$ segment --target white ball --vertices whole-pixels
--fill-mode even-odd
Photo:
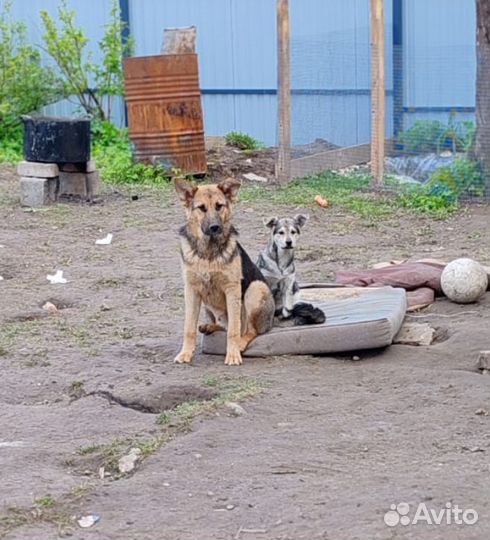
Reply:
[[[442,290],[447,297],[451,300],[458,303],[469,303],[477,301],[486,291],[488,284],[488,277],[484,268],[477,262],[468,258],[460,258],[449,263],[444,269],[441,276],[441,284]]]

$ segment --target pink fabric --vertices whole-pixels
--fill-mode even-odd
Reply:
[[[390,286],[402,288],[408,291],[407,296],[408,307],[422,307],[430,304],[434,302],[436,294],[442,294],[440,278],[445,266],[427,262],[413,262],[411,263],[403,263],[376,269],[370,269],[358,271],[341,271],[336,273],[336,282],[345,285],[352,285],[364,287],[389,285]]]
[[[341,271],[336,273],[336,283],[349,284],[359,286],[389,285],[395,287],[400,287],[405,289],[411,291],[424,287],[428,287],[437,293],[442,294],[440,279],[444,266],[423,262],[415,262],[413,263],[404,263],[377,269],[370,269],[358,271]]]

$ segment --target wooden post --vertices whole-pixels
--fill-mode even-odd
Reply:
[[[289,0],[277,0],[277,51],[278,55],[277,59],[278,69],[278,151],[276,161],[275,171],[276,181],[281,184],[285,184],[290,180],[291,172],[291,158],[290,154],[291,144],[291,94],[290,65],[290,30],[289,7]]]
[[[371,170],[375,187],[380,187],[383,183],[385,144],[385,53],[384,10],[384,0],[371,0],[371,21],[372,43],[372,91],[371,95],[372,105],[372,125],[371,148]]]
[[[164,34],[161,52],[162,55],[195,53],[196,43],[196,38],[197,30],[195,26],[189,26],[191,27],[173,28],[168,28],[164,29]]]

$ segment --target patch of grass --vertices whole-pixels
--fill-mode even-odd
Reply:
[[[170,411],[166,411],[160,414],[157,419],[157,424],[165,426],[166,425],[174,424],[186,427],[197,415],[215,410],[230,401],[239,401],[263,391],[264,385],[253,379],[212,379],[209,385],[210,377],[203,382],[208,386],[212,386],[218,390],[219,396],[209,400],[194,400],[182,403]]]
[[[127,129],[120,129],[109,122],[100,122],[93,122],[92,129],[93,142],[92,147],[92,155],[96,162],[102,178],[106,182],[113,184],[133,184],[156,185],[164,187],[168,186],[171,171],[159,164],[151,165],[135,162],[133,157],[131,144]]]
[[[75,486],[70,490],[70,496],[74,499],[80,499],[88,495],[92,490],[92,486],[87,483],[86,483]]]
[[[89,445],[81,447],[77,450],[77,454],[82,455],[82,456],[97,453],[104,448],[104,445],[100,444],[95,444],[93,445]]]
[[[52,508],[55,506],[56,502],[54,498],[50,495],[48,494],[44,496],[36,499],[35,500],[35,505],[40,507],[43,508]]]
[[[88,490],[83,492],[83,495],[80,491],[77,498],[77,490],[73,490],[69,494],[57,500],[48,494],[35,500],[34,504],[30,507],[11,506],[6,508],[3,515],[0,518],[0,538],[2,538],[15,529],[24,526],[34,526],[40,522],[48,523],[54,525],[58,530],[58,535],[61,537],[68,533],[74,525],[74,515],[78,509],[74,504],[82,497],[88,494]]]
[[[150,439],[141,440],[136,442],[133,446],[139,448],[142,453],[142,457],[145,458],[151,455],[168,442],[170,438],[170,435],[165,433],[157,436]]]
[[[209,377],[204,380],[204,384],[218,389],[219,395],[211,400],[192,400],[181,404],[169,411],[165,411],[158,416],[157,423],[165,429],[153,437],[137,439],[116,439],[108,443],[88,445],[77,449],[78,458],[74,456],[64,461],[67,466],[74,467],[79,465],[78,461],[82,458],[82,468],[94,468],[94,474],[102,467],[116,479],[124,476],[119,472],[118,463],[120,458],[126,454],[130,449],[135,447],[141,450],[143,460],[151,455],[167,443],[172,437],[175,432],[188,430],[193,419],[199,414],[215,410],[230,401],[240,401],[261,392],[266,386],[255,380],[240,378],[236,379]]]
[[[225,140],[227,145],[246,151],[252,151],[252,152],[263,149],[264,147],[263,143],[255,139],[249,135],[241,132],[236,132],[234,131],[229,133],[225,136]]]
[[[84,382],[82,381],[73,381],[70,385],[68,389],[68,394],[71,400],[73,401],[79,399],[85,395],[86,393],[84,386]]]
[[[30,340],[34,337],[36,340],[42,334],[40,330],[42,321],[33,319],[35,320],[27,320],[24,322],[11,322],[2,324],[0,335],[0,350],[2,350],[4,356],[12,352],[18,343],[25,344],[28,339]]]
[[[80,347],[86,347],[90,346],[92,340],[92,336],[83,323],[79,325],[70,325],[67,321],[62,319],[57,319],[57,328],[59,333],[70,338]]]
[[[206,378],[205,378],[203,382],[205,386],[214,387],[218,386],[219,382],[220,382],[220,378],[216,376],[210,376]]]
[[[101,467],[115,478],[119,478],[124,475],[119,470],[118,463],[121,457],[127,454],[131,448],[138,448],[142,451],[141,458],[145,459],[167,443],[170,438],[169,432],[160,433],[153,437],[138,439],[116,439],[108,443],[91,445],[79,448],[77,454],[83,457],[90,457],[96,464],[94,473]],[[70,459],[70,466],[76,466],[76,459]]]
[[[75,218],[75,207],[70,205],[64,204],[57,204],[41,209],[45,212],[44,214],[46,221],[55,226],[60,228],[65,226],[73,222]]]
[[[113,277],[115,278],[102,278],[96,281],[95,284],[96,287],[109,288],[117,288],[126,283],[128,279],[124,278],[119,278]]]
[[[109,443],[99,444],[82,447],[77,450],[77,454],[81,456],[92,456],[96,458],[97,466],[96,468],[103,467],[108,471],[112,473],[118,472],[118,460],[129,450],[129,445],[128,440],[116,439]]]
[[[323,174],[293,181],[285,187],[244,186],[241,192],[240,199],[245,202],[265,201],[275,204],[302,206],[310,206],[315,204],[314,198],[319,195],[326,199],[332,206],[343,208],[368,220],[375,221],[392,217],[402,210],[429,214],[437,218],[445,218],[456,210],[457,206],[453,200],[440,194],[431,194],[424,186],[408,187],[396,184],[388,177],[386,183],[386,190],[381,192],[373,192],[371,188],[371,178],[366,175],[345,176],[332,172],[328,172]]]

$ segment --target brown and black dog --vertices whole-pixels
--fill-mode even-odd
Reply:
[[[218,184],[196,186],[182,179],[175,179],[175,187],[186,212],[187,222],[180,230],[181,254],[185,287],[185,314],[184,337],[182,349],[175,359],[177,363],[191,363],[196,346],[197,329],[201,305],[203,302],[210,322],[199,326],[199,331],[206,334],[227,329],[227,346],[225,365],[238,365],[242,363],[241,353],[257,335],[265,333],[272,328],[274,313],[274,300],[263,276],[237,240],[238,233],[231,223],[233,205],[236,201],[240,184],[236,179],[229,178]]]

